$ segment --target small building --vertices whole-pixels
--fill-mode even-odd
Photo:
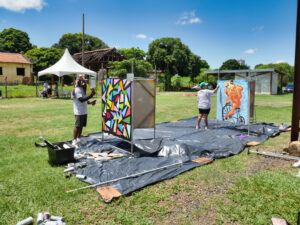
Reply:
[[[286,74],[273,68],[270,68],[266,69],[258,69],[250,70],[252,69],[242,70],[225,70],[207,71],[203,72],[207,75],[207,80],[209,75],[217,76],[221,80],[232,80],[230,79],[239,80],[247,80],[247,79],[256,81],[255,82],[255,93],[258,94],[277,94],[281,92],[283,83],[283,77],[287,75]],[[278,84],[281,84],[279,85],[280,87],[278,92]]]
[[[102,68],[106,70],[106,74],[108,74],[108,70],[109,68],[108,63],[111,61],[121,61],[126,58],[125,57],[119,53],[115,47],[111,47],[113,48],[107,48],[94,50],[90,51],[86,51],[82,54],[82,53],[74,53],[73,57],[77,63],[82,64],[82,55],[84,60],[83,61],[84,67],[97,72],[101,71]]]
[[[33,82],[33,78],[32,73],[33,65],[31,61],[22,54],[16,53],[12,53],[0,52],[0,83],[5,83],[7,78],[7,83],[10,84],[29,83]]]

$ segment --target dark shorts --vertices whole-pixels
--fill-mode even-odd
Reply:
[[[207,114],[207,116],[210,112],[210,108],[208,109],[200,109],[199,107],[199,114]]]
[[[85,127],[87,123],[87,115],[75,115],[75,126],[76,128],[81,127]]]

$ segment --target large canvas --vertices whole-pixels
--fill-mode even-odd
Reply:
[[[131,138],[131,119],[132,121],[131,114],[132,109],[131,106],[131,82],[125,79],[106,78],[102,82],[102,131],[107,132],[120,137],[130,140]]]
[[[249,86],[247,81],[243,80],[235,80],[231,81],[227,80],[228,81],[219,81],[217,82],[220,87],[217,93],[217,120],[227,121],[239,124],[248,124],[249,119],[249,105],[248,107],[249,99],[249,94],[248,90]]]
[[[155,81],[152,79],[136,79],[135,81],[134,79],[133,92],[133,127],[136,128],[153,128],[155,124]]]

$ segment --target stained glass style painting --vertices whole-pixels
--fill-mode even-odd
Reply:
[[[220,87],[217,93],[217,120],[227,121],[239,124],[247,124],[249,120],[249,94],[248,90],[249,86],[247,81],[243,80],[234,80],[230,81],[229,80],[225,81],[218,81],[217,83]]]
[[[131,110],[132,112],[131,103],[131,82],[125,79],[107,78],[102,81],[102,131],[107,132],[120,137],[130,140],[131,138]]]

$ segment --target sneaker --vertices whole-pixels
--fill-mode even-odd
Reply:
[[[293,164],[293,167],[299,167],[300,165],[300,159],[299,161]]]
[[[197,124],[196,127],[197,131],[199,128],[199,126]]]
[[[76,139],[78,145],[79,142],[81,142],[81,139],[79,138]]]
[[[206,126],[205,126],[205,130],[211,130]]]
[[[72,142],[72,145],[75,146],[77,145],[77,140],[75,138]]]

